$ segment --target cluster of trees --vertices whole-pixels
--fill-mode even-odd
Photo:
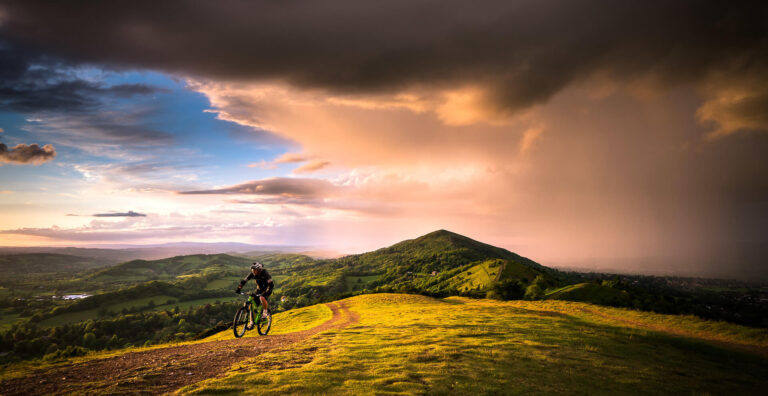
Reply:
[[[84,350],[98,350],[147,345],[165,342],[193,339],[204,334],[211,328],[226,328],[231,322],[236,306],[231,303],[216,303],[182,310],[177,307],[171,310],[124,315],[111,319],[89,320],[80,323],[49,327],[40,327],[31,321],[14,324],[10,329],[0,334],[0,363],[43,356],[50,358],[75,355]]]
[[[609,285],[614,288],[625,291],[629,294],[629,298],[616,306],[667,314],[691,314],[705,319],[720,320],[755,327],[768,328],[768,306],[765,302],[768,298],[768,291],[747,285],[740,289],[724,287],[720,290],[713,288],[704,288],[685,286],[698,283],[696,279],[671,277],[590,273],[572,273],[568,275],[578,280],[604,283],[605,279],[610,281]],[[711,279],[703,282],[716,282]]]

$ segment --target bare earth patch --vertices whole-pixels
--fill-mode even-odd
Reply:
[[[0,383],[0,394],[4,395],[77,393],[82,394],[154,394],[171,392],[182,387],[223,374],[234,364],[243,360],[296,343],[325,330],[342,328],[357,322],[359,318],[357,314],[349,310],[345,301],[326,304],[333,312],[332,318],[321,325],[311,329],[294,333],[218,341],[176,346],[129,353],[119,356],[93,360],[61,367],[38,370],[24,377],[10,379]]]

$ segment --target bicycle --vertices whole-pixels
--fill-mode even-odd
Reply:
[[[261,294],[248,294],[248,299],[244,302],[243,306],[239,308],[235,315],[233,323],[234,336],[237,338],[241,338],[247,330],[252,330],[253,327],[248,326],[250,317],[255,319],[253,321],[260,335],[267,335],[271,327],[271,315],[263,316],[263,307],[260,302]],[[245,295],[247,293],[240,293],[241,295]]]

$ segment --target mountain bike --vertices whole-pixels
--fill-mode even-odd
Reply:
[[[271,315],[263,315],[263,307],[260,302],[261,294],[248,294],[248,298],[235,314],[233,325],[234,337],[239,338],[243,336],[247,330],[251,330],[254,328],[249,325],[249,319],[252,318],[257,330],[260,335],[267,335],[271,327]],[[239,293],[244,296],[247,293]]]

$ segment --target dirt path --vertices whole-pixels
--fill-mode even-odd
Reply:
[[[166,393],[197,382],[223,374],[234,364],[248,358],[293,344],[325,330],[345,327],[357,322],[360,317],[349,309],[344,301],[326,304],[333,312],[332,318],[321,325],[308,330],[288,334],[217,341],[155,349],[146,351],[132,352],[119,356],[92,360],[67,366],[38,370],[25,377],[15,378],[0,383],[0,395],[45,394],[151,394]]]
[[[583,312],[600,317],[607,320],[623,323],[636,327],[690,338],[700,339],[722,347],[744,351],[764,356],[768,356],[768,347],[738,343],[724,340],[691,332],[682,331],[678,329],[662,326],[652,325],[615,316],[609,315],[605,313],[585,308],[580,308]]]

